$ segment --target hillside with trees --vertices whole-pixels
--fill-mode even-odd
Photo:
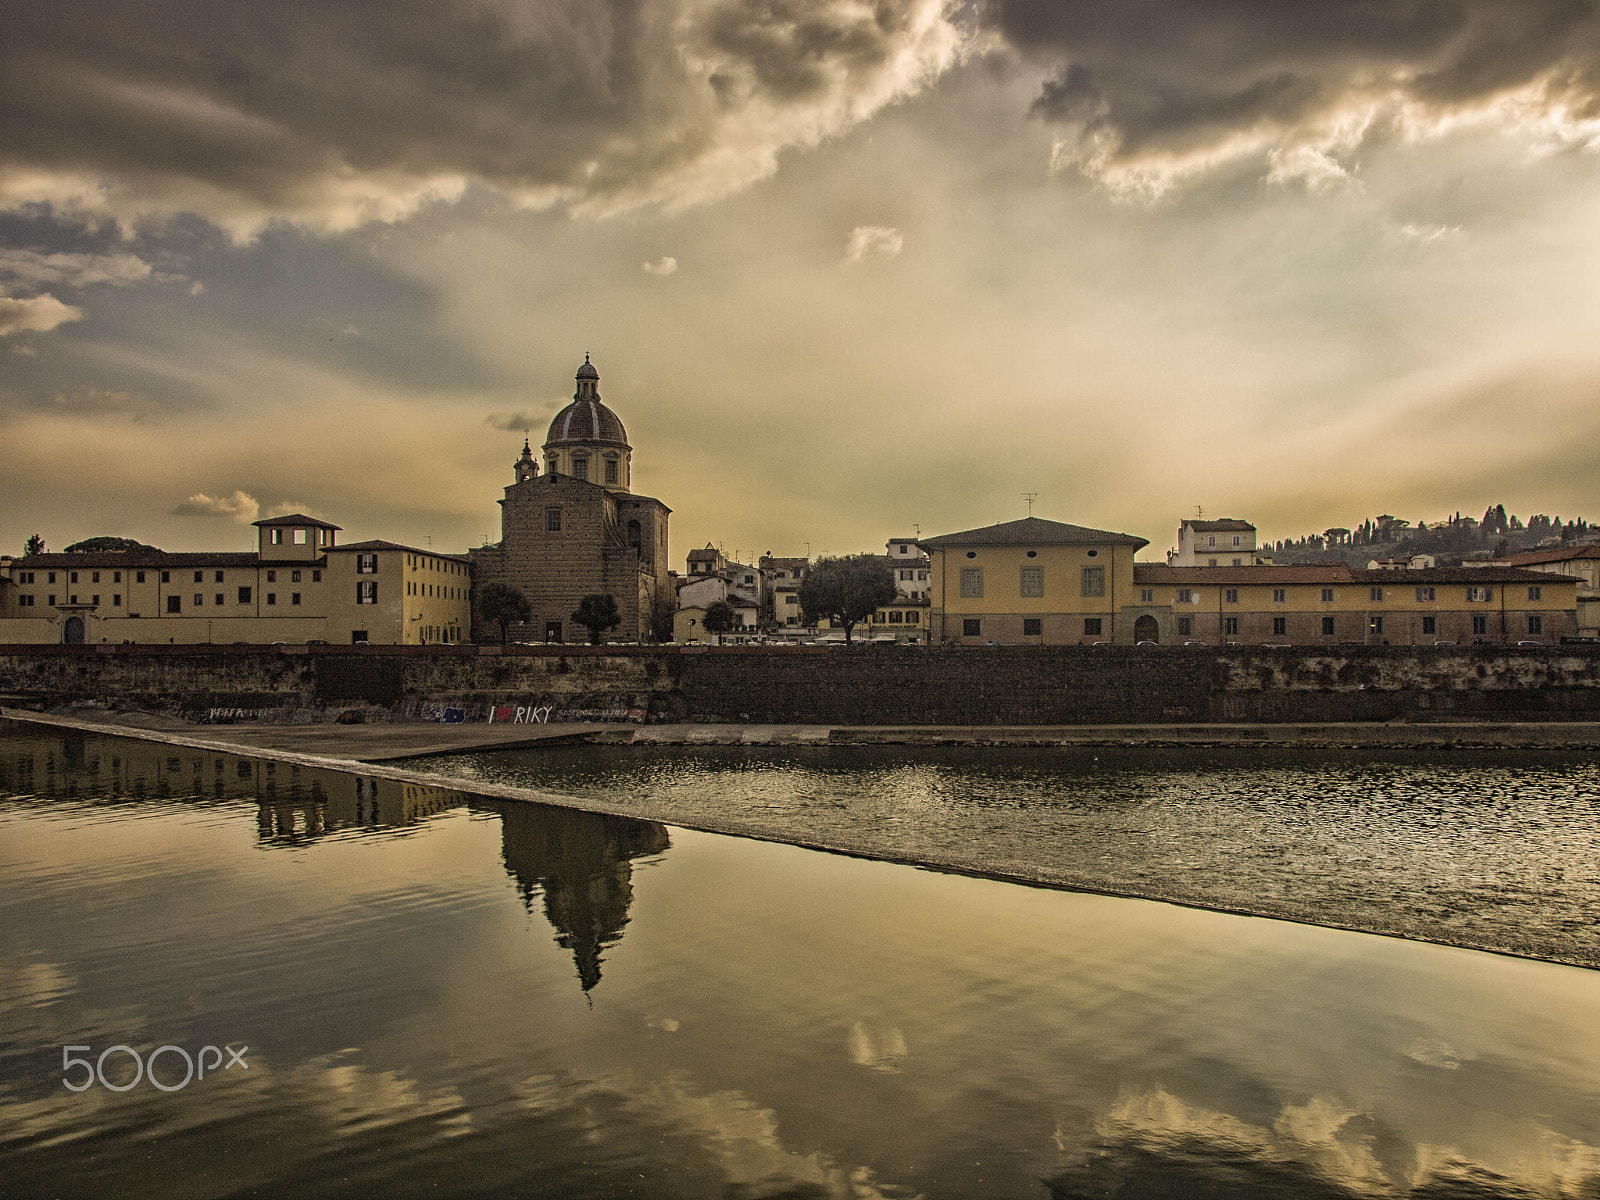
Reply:
[[[1337,561],[1364,568],[1373,559],[1427,554],[1435,556],[1440,566],[1477,562],[1543,548],[1600,541],[1600,530],[1581,518],[1564,521],[1561,517],[1536,514],[1525,521],[1508,513],[1502,504],[1487,509],[1481,519],[1459,513],[1430,525],[1425,520],[1415,523],[1386,514],[1365,520],[1355,528],[1331,527],[1319,533],[1262,544],[1279,565]]]

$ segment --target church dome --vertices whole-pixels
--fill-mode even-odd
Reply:
[[[597,388],[599,373],[587,358],[576,374],[577,389],[572,402],[557,414],[550,425],[545,445],[546,449],[570,443],[607,444],[629,449],[626,432],[622,422],[602,401]]]

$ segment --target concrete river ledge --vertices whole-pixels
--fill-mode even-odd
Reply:
[[[1559,929],[1533,929],[1423,903],[1379,905],[1356,895],[1339,904],[1287,896],[1261,897],[1234,885],[1225,869],[1104,873],[1082,864],[1064,867],[1047,843],[1010,824],[960,839],[960,844],[923,835],[911,825],[860,820],[819,831],[801,812],[755,810],[735,799],[691,809],[660,797],[627,805],[584,795],[559,794],[404,767],[403,759],[579,742],[641,746],[837,746],[842,745],[1094,747],[1098,746],[1561,750],[1583,752],[1600,748],[1600,724],[1589,722],[1382,724],[964,727],[708,725],[444,725],[420,722],[364,725],[196,725],[168,716],[140,713],[43,714],[0,709],[0,717],[65,731],[134,738],[182,748],[255,757],[504,799],[537,802],[1010,881],[1145,899],[1600,968],[1600,927],[1592,919]]]

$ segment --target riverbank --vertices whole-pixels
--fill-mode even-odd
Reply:
[[[867,799],[849,803],[761,803],[736,786],[693,799],[670,788],[632,794],[570,785],[570,792],[515,786],[435,763],[420,771],[399,760],[427,754],[463,756],[527,746],[537,738],[630,743],[649,753],[757,756],[785,751],[822,754],[925,753],[922,747],[1019,747],[1002,761],[1029,755],[1060,761],[1046,746],[1087,762],[1099,746],[1145,747],[1156,753],[1209,754],[1247,765],[1254,759],[1242,749],[1276,745],[1261,754],[1338,753],[1341,746],[1470,755],[1487,746],[1530,762],[1575,761],[1565,753],[1552,760],[1548,749],[1583,752],[1596,734],[1563,722],[1568,742],[1499,741],[1501,726],[1273,726],[1274,742],[1263,743],[1261,727],[1237,726],[1225,741],[1220,727],[927,728],[795,726],[501,726],[194,726],[164,718],[98,713],[91,718],[6,713],[54,729],[139,738],[179,747],[284,761],[512,800],[532,801],[1017,882],[1160,901],[1600,968],[1593,881],[1475,861],[1476,846],[1447,840],[1427,863],[1400,837],[1352,845],[1349,828],[1324,830],[1315,846],[1302,823],[1276,830],[1271,837],[1219,838],[1210,801],[1201,796],[1157,830],[1090,830],[1047,809],[994,811],[954,824],[945,810],[911,811]],[[1347,752],[1346,795],[1324,801],[1334,817],[1351,797],[1382,789]],[[1486,759],[1514,786],[1516,762]],[[1539,728],[1515,726],[1524,739],[1540,737]],[[1491,788],[1483,803],[1486,815],[1497,799]],[[168,728],[141,728],[124,723],[140,720]],[[580,749],[575,753],[605,757],[608,750]]]

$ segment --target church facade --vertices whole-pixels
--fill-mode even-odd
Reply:
[[[500,581],[518,589],[529,601],[532,616],[525,625],[512,625],[508,634],[514,641],[586,641],[588,633],[571,618],[584,595],[609,594],[615,599],[622,624],[605,636],[613,642],[643,642],[669,636],[674,597],[668,567],[668,507],[658,499],[631,492],[632,449],[622,422],[600,397],[598,371],[587,358],[576,374],[576,390],[571,403],[553,418],[542,451],[542,468],[528,441],[513,468],[515,478],[501,501],[501,537],[499,543],[469,551],[474,588]],[[476,627],[479,640],[497,639],[499,626],[489,621]]]

